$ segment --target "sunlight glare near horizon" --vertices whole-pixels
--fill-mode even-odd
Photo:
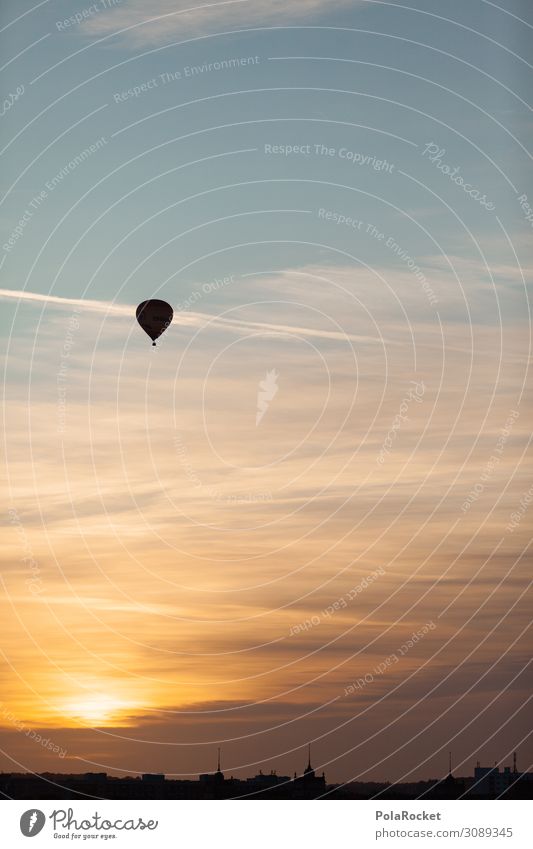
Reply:
[[[127,717],[137,707],[132,703],[104,694],[97,693],[78,700],[66,702],[63,707],[64,716],[77,724],[96,726],[103,726],[124,725]]]

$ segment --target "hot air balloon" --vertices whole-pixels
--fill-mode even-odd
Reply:
[[[157,345],[155,341],[166,329],[172,321],[173,315],[173,309],[167,302],[156,299],[150,299],[139,304],[136,310],[136,318],[141,327],[152,340],[153,346]]]

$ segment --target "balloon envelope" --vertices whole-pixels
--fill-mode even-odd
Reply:
[[[152,340],[154,345],[156,340],[166,329],[171,322],[173,317],[173,309],[167,302],[155,299],[150,299],[139,304],[136,310],[136,316],[138,322],[142,328]]]

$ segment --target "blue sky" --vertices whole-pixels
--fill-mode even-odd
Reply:
[[[4,191],[25,170],[3,203],[3,225],[15,224],[32,197],[77,154],[103,135],[108,143],[50,195],[5,263],[10,287],[47,291],[53,283],[56,295],[75,295],[133,303],[157,288],[172,302],[194,282],[220,274],[250,272],[271,259],[270,241],[283,239],[289,225],[291,240],[326,243],[327,264],[343,264],[343,257],[334,253],[353,244],[357,258],[392,265],[377,241],[358,236],[353,242],[342,228],[326,227],[314,215],[260,212],[294,207],[312,211],[324,206],[378,225],[422,260],[441,252],[482,262],[481,250],[491,263],[513,262],[512,253],[503,247],[504,235],[496,220],[421,156],[430,141],[445,149],[444,161],[495,203],[497,213],[516,236],[527,234],[511,183],[520,194],[529,190],[526,152],[530,115],[518,98],[527,96],[527,64],[511,55],[517,43],[500,47],[493,43],[503,20],[509,28],[514,20],[486,4],[451,4],[445,17],[460,20],[460,26],[441,20],[439,4],[424,4],[424,14],[394,8],[394,4],[344,3],[332,17],[321,2],[308,23],[305,2],[277,20],[252,13],[250,32],[226,34],[188,14],[176,16],[155,32],[150,25],[114,37],[113,30],[135,19],[135,2],[92,14],[87,22],[58,33],[56,24],[75,11],[70,4],[47,3],[3,33],[20,46],[51,34],[5,69],[5,84],[10,91],[22,83],[26,93],[4,119],[7,141],[19,131],[6,156]],[[345,148],[394,163],[394,172],[378,175],[370,166],[352,166],[338,156],[266,156],[262,148],[269,143]],[[224,58],[259,56],[259,63],[162,84],[160,75]],[[276,248],[276,267],[301,266],[316,258],[310,246]],[[155,78],[158,86],[118,104],[112,96]],[[419,212],[426,210],[438,232],[439,248],[423,233]],[[37,251],[67,212],[39,259],[39,274],[26,280]],[[245,256],[231,245],[251,240],[267,242]],[[91,279],[106,253],[125,237],[124,243]],[[212,250],[224,245],[224,254],[204,258],[206,241]],[[177,4],[151,4],[154,17]],[[81,238],[79,245],[55,279],[67,251]],[[128,274],[155,249],[156,254],[128,279]],[[481,246],[479,251],[468,234],[470,228]],[[405,216],[414,210],[418,225]],[[238,8],[246,21],[246,2]],[[282,59],[294,55],[315,59]],[[3,20],[12,19],[7,5]],[[519,257],[526,246],[518,240]],[[185,237],[179,234],[201,224]]]

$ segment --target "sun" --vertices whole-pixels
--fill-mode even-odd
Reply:
[[[126,717],[130,714],[134,707],[131,703],[103,694],[91,694],[80,700],[65,703],[63,710],[66,715],[76,722],[85,725],[98,726],[121,725],[125,724]]]

